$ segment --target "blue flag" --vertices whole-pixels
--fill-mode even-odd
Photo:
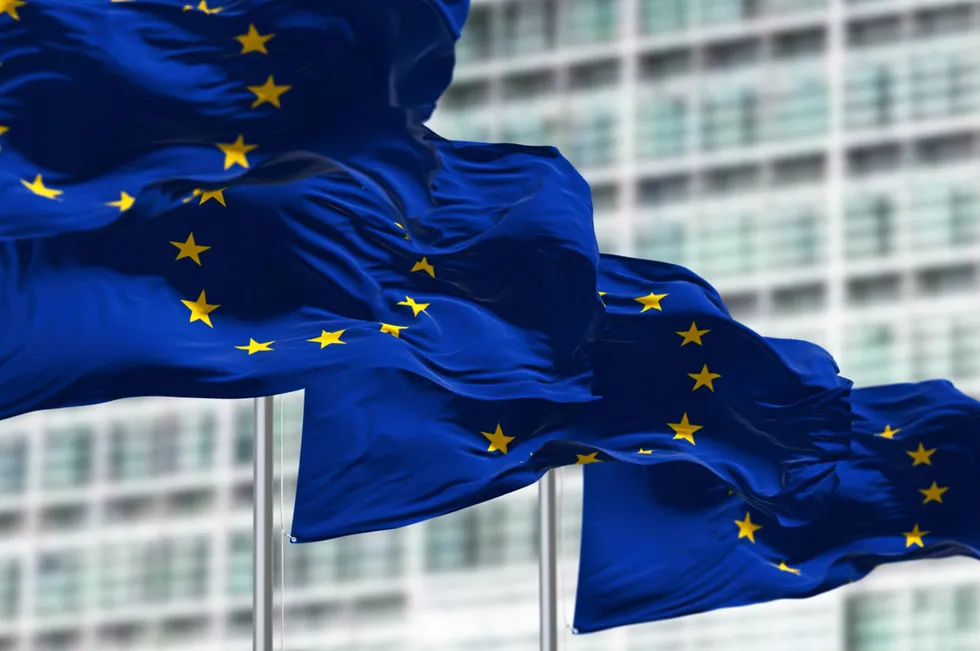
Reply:
[[[602,255],[598,287],[606,309],[603,333],[589,349],[595,376],[595,403],[558,405],[540,400],[473,401],[394,369],[381,372],[351,367],[306,388],[304,430],[292,532],[301,543],[405,525],[479,503],[535,482],[549,468],[569,464],[622,466],[611,461],[648,465],[679,461],[686,467],[702,468],[711,476],[747,497],[760,511],[789,525],[817,514],[837,485],[832,463],[842,452],[835,439],[850,428],[849,382],[838,375],[836,365],[824,350],[803,342],[766,340],[732,319],[714,289],[690,270],[667,264]],[[428,317],[438,323],[435,304]]]
[[[974,503],[980,489],[980,404],[944,381],[856,389],[852,394],[854,421],[847,458],[837,464],[838,487],[824,514],[801,526],[785,527],[754,508],[705,469],[677,463],[651,469],[620,464],[586,468],[581,556],[574,627],[584,632],[778,599],[809,597],[858,580],[882,564],[917,559],[980,555],[980,525]]]
[[[415,380],[473,399],[529,399],[571,403],[594,400],[584,344],[593,338],[603,306],[594,291],[598,262],[588,185],[554,149],[446,141],[421,126],[452,75],[452,51],[468,3],[415,0],[202,2],[27,1],[0,10],[0,314],[0,416],[142,395],[245,397],[301,390],[315,377],[342,369],[397,369]]]

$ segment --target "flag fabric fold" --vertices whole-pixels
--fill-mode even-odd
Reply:
[[[851,397],[854,419],[847,458],[835,464],[839,483],[822,516],[789,528],[754,508],[705,469],[678,462],[651,469],[622,464],[585,468],[582,542],[575,619],[576,630],[585,632],[785,598],[805,598],[861,579],[879,565],[916,559],[958,556],[980,557],[980,528],[973,505],[980,486],[980,403],[955,389],[949,382],[935,381],[855,389]]]
[[[588,185],[554,148],[447,141],[421,125],[452,76],[453,48],[468,4],[461,0],[377,0],[313,3],[283,0],[234,3],[133,2],[29,0],[13,13],[0,13],[0,197],[0,416],[144,395],[242,398],[301,390],[313,377],[350,367],[394,369],[455,394],[476,399],[525,399],[573,403],[593,401],[585,344],[593,338],[603,308],[595,292],[598,259]]]
[[[834,437],[850,427],[850,382],[839,376],[832,358],[819,347],[799,341],[766,340],[732,319],[714,289],[691,271],[668,264],[601,256],[598,288],[606,309],[603,331],[587,352],[594,368],[596,402],[563,405],[531,400],[470,400],[397,371],[378,372],[347,368],[306,388],[303,438],[292,533],[301,543],[406,525],[476,504],[533,483],[549,468],[570,464],[608,464],[614,460],[645,466],[676,461],[702,468],[771,516],[788,525],[818,514],[837,484],[832,464],[844,450]]]

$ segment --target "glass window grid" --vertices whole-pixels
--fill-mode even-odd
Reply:
[[[25,487],[27,468],[28,448],[26,439],[20,435],[0,437],[0,496],[12,495],[22,493]]]
[[[693,16],[694,4],[693,0],[642,0],[640,11],[640,29],[643,33],[653,35],[662,35],[685,30],[691,23]]]
[[[620,0],[567,0],[561,7],[559,19],[559,40],[561,44],[567,46],[592,44],[611,41],[617,36],[619,29]]]
[[[507,104],[501,114],[501,139],[505,142],[533,145],[556,145],[559,134],[559,122],[560,106],[555,98],[548,98],[543,100]]]
[[[950,44],[931,43],[910,54],[911,78],[911,104],[912,118],[917,120],[956,117],[980,111],[980,45],[954,42]],[[980,40],[976,34],[972,38]]]
[[[492,53],[492,13],[489,8],[473,7],[467,19],[466,23],[455,49],[456,60],[460,64],[477,63],[484,63],[488,61]]]
[[[250,595],[252,591],[252,536],[250,531],[236,531],[230,535],[228,542],[227,576],[226,585],[227,592],[232,595]],[[293,555],[287,553],[286,557],[287,563]],[[301,548],[314,547],[317,545],[308,545]]]
[[[35,607],[37,614],[45,616],[54,616],[78,612],[86,602],[84,588],[84,557],[81,549],[43,552],[36,559],[36,580]]]
[[[619,111],[616,101],[610,101],[610,95],[619,92],[613,88],[600,94],[590,93],[569,97],[566,103],[571,109],[560,123],[561,127],[558,139],[558,145],[564,155],[578,168],[600,167],[613,163],[618,156],[619,138]]]
[[[79,424],[71,427],[55,429],[44,433],[44,445],[42,457],[42,485],[47,489],[62,489],[83,486],[91,480],[91,459],[94,431],[86,424]]]
[[[895,324],[890,321],[858,321],[846,325],[844,329],[843,353],[840,359],[841,373],[854,381],[856,386],[873,385],[902,381],[901,373],[902,367],[899,358],[900,348],[899,333]]]
[[[894,191],[882,191],[858,193],[846,197],[844,210],[845,222],[845,256],[850,259],[887,257],[896,253],[898,246],[899,210],[898,200]]]
[[[929,179],[918,181],[913,185],[910,212],[908,216],[911,240],[917,249],[955,248],[980,244],[980,186],[974,181],[944,179]]]
[[[0,558],[0,622],[14,620],[20,612],[20,564],[17,558]]]
[[[503,53],[508,56],[517,56],[539,52],[550,49],[552,41],[551,34],[554,16],[547,5],[539,0],[516,0],[503,7],[503,36],[499,41],[503,49]]]
[[[640,159],[663,159],[686,154],[691,146],[693,102],[687,91],[670,92],[662,88],[642,89],[637,107],[636,128],[636,153]]]
[[[845,126],[849,129],[879,128],[889,126],[899,121],[907,106],[909,81],[906,67],[903,60],[887,58],[858,58],[849,62],[846,68],[844,94]]]
[[[919,380],[933,379],[940,377],[947,378],[955,382],[969,381],[980,377],[980,311],[963,313],[939,314],[917,317],[914,322],[912,335],[913,347],[912,357],[914,379]]]
[[[129,419],[113,423],[108,431],[109,442],[108,479],[114,482],[140,481],[165,476],[205,470],[212,466],[216,429],[216,415],[209,411],[204,411],[184,420],[172,413],[163,413],[146,420]]]

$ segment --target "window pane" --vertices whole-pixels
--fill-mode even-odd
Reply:
[[[45,438],[43,456],[42,481],[44,487],[53,489],[80,486],[90,482],[92,431],[82,424],[72,428],[47,432]]]

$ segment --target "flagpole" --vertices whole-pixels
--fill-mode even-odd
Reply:
[[[555,470],[549,470],[539,481],[539,522],[540,526],[539,555],[539,603],[540,625],[540,651],[558,651],[557,586],[556,529],[557,516],[556,511],[556,486]]]
[[[273,521],[273,432],[274,396],[254,399],[254,444],[253,467],[254,472],[253,551],[253,651],[272,651],[272,640],[273,632],[272,611],[273,581],[272,572],[273,550]]]

